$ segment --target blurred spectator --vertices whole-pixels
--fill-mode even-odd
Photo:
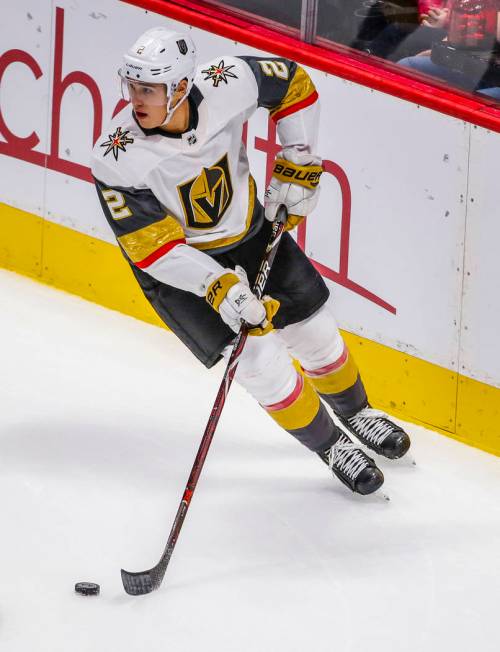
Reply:
[[[416,7],[419,19],[415,22],[395,22],[386,26],[366,47],[365,51],[385,59],[396,61],[404,57],[413,55],[424,50],[431,48],[434,43],[443,39],[446,34],[446,23],[449,11],[447,6],[450,0],[417,0]]]
[[[381,33],[387,28],[390,23],[384,10],[386,3],[382,0],[367,0],[355,9],[351,17],[353,32],[352,40],[348,45],[356,49],[368,52],[370,45],[377,37]]]
[[[429,11],[427,21],[439,23],[439,29],[445,29],[446,34],[450,25],[450,18],[453,25],[453,45],[458,51],[462,46],[462,54],[470,57],[475,56],[480,62],[484,60],[483,69],[477,65],[475,74],[465,74],[452,66],[442,65],[434,62],[431,57],[432,50],[425,50],[417,55],[404,58],[397,62],[401,65],[422,73],[441,79],[453,85],[470,92],[475,91],[496,99],[500,99],[500,87],[492,87],[491,75],[485,75],[490,65],[490,59],[495,56],[494,47],[499,35],[499,12],[497,11],[498,3],[494,6],[493,34],[487,35],[483,34],[479,40],[478,37],[477,18],[475,20],[472,47],[477,49],[472,49],[468,41],[471,34],[467,34],[467,25],[464,26],[463,44],[459,42],[460,35],[455,33],[457,24],[456,15],[459,5],[473,4],[463,0],[449,0],[446,7],[437,13]],[[491,0],[482,1],[478,0],[474,4],[474,10],[479,11],[482,3],[489,10],[492,5]],[[481,43],[484,50],[482,59],[477,56],[481,49]],[[447,41],[446,35],[443,41]]]

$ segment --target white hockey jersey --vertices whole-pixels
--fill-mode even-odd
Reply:
[[[262,222],[262,209],[256,198],[255,184],[251,176],[242,137],[243,125],[260,105],[267,108],[277,123],[278,136],[283,147],[291,147],[314,158],[318,118],[317,93],[310,78],[302,68],[293,62],[277,58],[223,56],[199,66],[189,98],[190,122],[186,133],[174,134],[160,129],[144,130],[136,122],[131,105],[126,107],[115,118],[93,148],[92,169],[104,213],[115,234],[123,252],[129,261],[163,283],[204,296],[208,278],[222,271],[222,267],[209,255],[222,252],[249,238]]]

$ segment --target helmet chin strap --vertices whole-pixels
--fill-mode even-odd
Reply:
[[[161,127],[166,126],[170,121],[174,113],[179,107],[186,99],[190,90],[188,86],[185,93],[176,105],[172,109],[171,104],[175,91],[178,85],[173,82],[170,89],[169,98],[166,107],[166,116],[164,121],[161,125]]]

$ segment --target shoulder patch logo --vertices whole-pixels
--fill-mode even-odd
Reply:
[[[232,72],[230,72],[234,65],[224,66],[224,60],[222,60],[216,65],[211,65],[210,68],[200,71],[206,76],[204,80],[212,79],[214,87],[218,87],[219,84],[222,80],[227,86],[228,82],[228,78],[239,78]]]
[[[107,148],[103,155],[103,156],[107,156],[111,151],[116,161],[118,159],[119,150],[120,151],[126,152],[126,145],[134,143],[134,139],[132,136],[128,136],[129,130],[122,132],[122,128],[118,127],[114,133],[108,135],[108,140],[102,143],[99,147],[105,147]]]

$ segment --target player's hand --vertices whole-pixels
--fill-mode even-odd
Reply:
[[[249,335],[265,335],[273,329],[272,320],[278,310],[280,302],[265,295],[261,301],[255,296],[248,285],[243,268],[237,267],[235,271],[227,270],[220,276],[210,281],[206,294],[206,299],[213,308],[218,311],[223,321],[236,333],[240,330],[243,321],[250,326]]]
[[[228,324],[233,331],[238,332],[243,321],[250,327],[248,333],[252,336],[261,336],[266,334],[273,330],[274,326],[272,320],[279,308],[280,302],[266,295],[260,300],[253,294],[248,286],[241,282],[232,286],[219,308],[219,313],[226,324]]]
[[[286,206],[288,214],[285,230],[293,229],[308,215],[313,211],[317,204],[319,197],[319,190],[318,186],[322,170],[318,159],[307,155],[289,151],[293,148],[289,148],[279,153],[274,166],[272,179],[266,191],[264,203],[266,218],[270,221],[276,221],[278,208],[282,205]]]

